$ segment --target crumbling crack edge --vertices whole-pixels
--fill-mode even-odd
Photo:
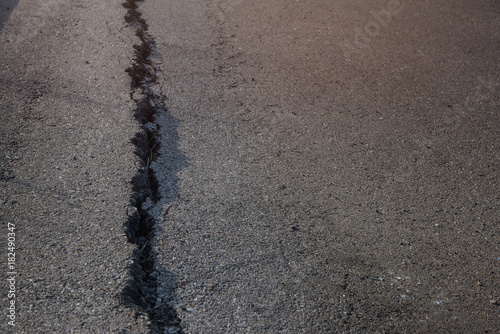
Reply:
[[[133,63],[127,70],[131,79],[131,91],[130,96],[136,105],[134,116],[140,124],[141,130],[132,141],[136,147],[136,153],[140,160],[141,165],[136,175],[132,181],[133,193],[131,200],[132,211],[125,225],[129,242],[136,245],[130,270],[131,279],[123,291],[123,296],[126,303],[135,306],[143,313],[148,315],[150,322],[150,332],[155,333],[182,333],[181,322],[170,300],[159,297],[158,288],[161,272],[156,262],[156,252],[154,248],[157,219],[150,212],[151,208],[160,201],[158,180],[150,164],[157,158],[160,145],[159,125],[155,121],[155,115],[166,110],[164,103],[165,97],[154,88],[157,81],[156,73],[160,71],[152,59],[153,53],[157,52],[155,40],[148,32],[148,26],[138,9],[139,0],[127,0],[123,5],[127,10],[125,17],[126,22],[134,28],[141,43],[134,46],[135,52]]]

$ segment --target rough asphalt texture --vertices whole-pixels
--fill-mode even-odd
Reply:
[[[17,331],[28,333],[128,332],[203,333],[494,333],[500,330],[499,172],[500,152],[500,4],[496,0],[373,1],[351,0],[201,1],[150,0],[139,4],[141,25],[124,21],[127,11],[120,2],[42,0],[25,2],[7,1],[13,13],[0,15],[1,219],[5,237],[7,221],[17,225]],[[138,276],[137,244],[132,244],[127,222],[139,212],[154,218],[155,226],[142,244],[152,246],[153,270]],[[138,63],[133,44],[152,47],[142,64],[151,67],[135,89],[126,70]],[[131,287],[147,286],[157,276],[156,300],[126,299]],[[136,139],[144,133],[158,141],[158,146],[145,161]],[[155,113],[152,121],[135,120],[134,113],[145,96]],[[143,183],[158,193],[138,202],[138,174],[155,175]],[[7,305],[7,281],[1,280],[2,305]],[[147,43],[135,34],[147,32]]]
[[[124,21],[126,10],[118,1],[20,1],[3,27],[0,43],[1,188],[1,212],[2,234],[0,252],[3,260],[1,286],[2,333],[119,333],[123,332],[148,333],[148,318],[143,314],[136,318],[136,309],[126,307],[121,295],[130,278],[129,271],[135,246],[127,242],[124,224],[127,220],[132,189],[131,181],[140,165],[131,140],[140,129],[133,115],[134,105],[130,98],[130,77],[125,71],[131,64],[134,44],[138,42],[134,32]],[[7,226],[9,222],[16,225],[16,261],[17,267],[16,328],[7,325]],[[2,1],[1,10],[7,10]]]

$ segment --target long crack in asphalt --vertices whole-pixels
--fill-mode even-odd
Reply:
[[[131,98],[136,103],[135,116],[141,126],[141,131],[137,133],[133,141],[136,147],[136,154],[140,157],[141,165],[136,175],[132,181],[133,189],[131,204],[133,211],[125,224],[128,240],[136,246],[130,271],[131,278],[123,291],[123,296],[126,303],[135,306],[143,313],[147,314],[150,320],[150,332],[155,333],[182,333],[180,320],[169,299],[159,295],[159,283],[162,273],[156,262],[157,255],[154,248],[156,226],[158,218],[151,213],[152,207],[160,201],[159,187],[157,178],[151,166],[157,157],[160,146],[159,126],[155,121],[155,116],[166,109],[164,103],[165,97],[154,88],[157,80],[156,73],[160,70],[152,60],[152,54],[157,52],[155,41],[148,32],[148,26],[138,9],[138,0],[128,0],[122,5],[128,9],[125,19],[136,31],[141,43],[135,46],[135,56],[132,66],[126,70],[131,78]]]

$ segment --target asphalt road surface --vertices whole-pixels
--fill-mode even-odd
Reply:
[[[499,1],[321,0],[194,0],[190,1],[0,0],[0,184],[1,254],[4,264],[1,284],[2,332],[37,333],[495,333],[500,331],[500,9]]]

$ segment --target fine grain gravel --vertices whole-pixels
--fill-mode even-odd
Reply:
[[[16,288],[15,299],[8,296],[6,259],[3,263],[0,283],[2,318],[0,333],[148,333],[148,318],[135,308],[123,303],[123,290],[130,279],[129,271],[135,246],[127,242],[124,225],[132,208],[129,203],[132,193],[131,181],[139,165],[131,140],[139,130],[132,111],[134,106],[130,98],[130,79],[125,70],[130,65],[134,50],[132,46],[138,42],[134,32],[124,20],[126,10],[119,1],[34,0],[10,2],[8,20],[4,20],[7,3],[0,2],[2,17],[0,43],[0,208],[1,234],[0,253],[3,259],[7,258],[7,223],[15,224]],[[15,327],[8,325],[6,309],[11,299],[16,301]]]

